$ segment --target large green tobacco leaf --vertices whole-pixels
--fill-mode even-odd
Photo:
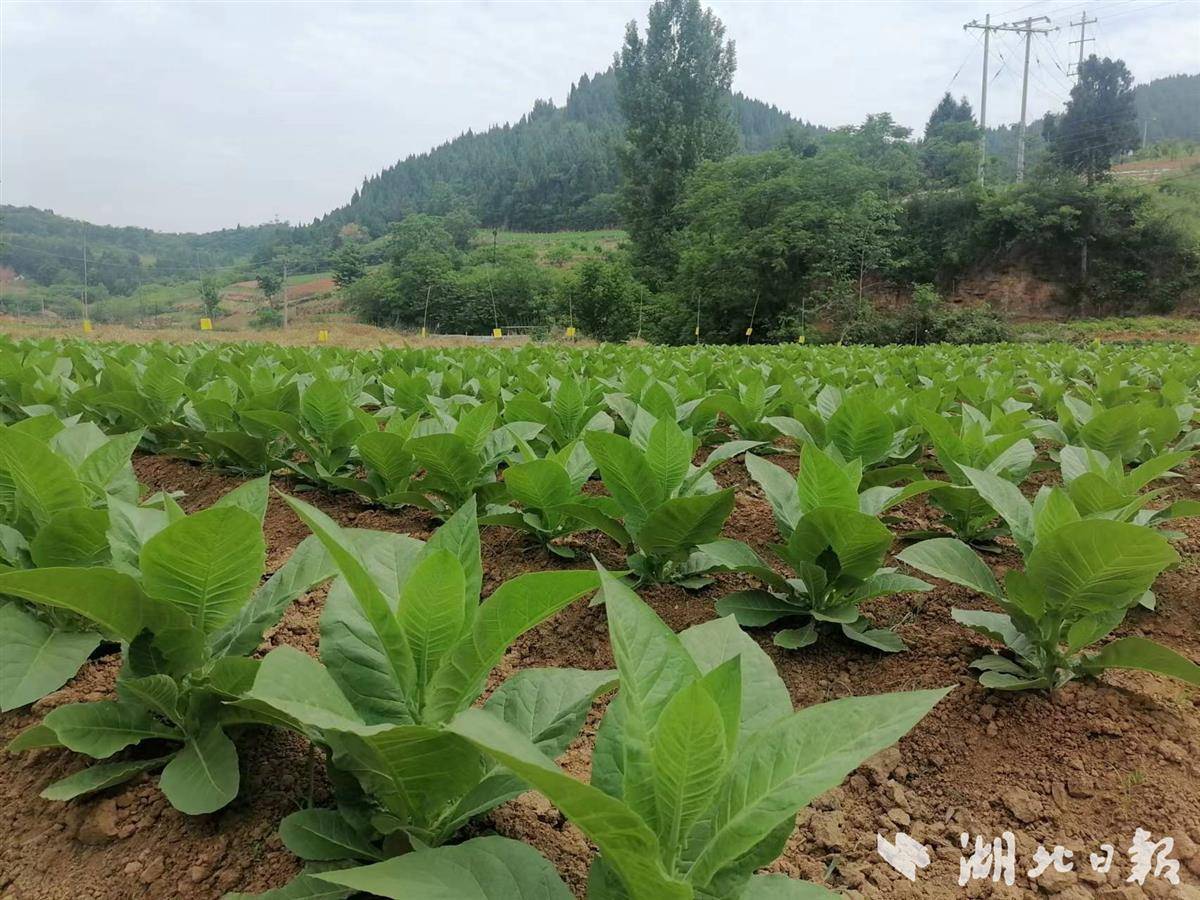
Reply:
[[[388,487],[400,484],[414,473],[415,469],[414,457],[407,447],[407,439],[401,435],[385,431],[371,431],[359,436],[356,447],[362,460],[369,470],[376,472]]]
[[[737,900],[836,900],[843,895],[815,883],[793,879],[783,875],[755,875],[750,878],[744,891]]]
[[[142,629],[153,622],[171,618],[169,610],[164,610],[147,600],[133,577],[105,568],[48,568],[0,572],[0,593],[48,606],[69,610],[85,617],[96,624],[105,633],[126,641],[132,641]]]
[[[52,452],[48,446],[34,437],[11,428],[0,429],[0,464],[8,471],[17,490],[20,503],[39,527],[45,524],[58,512],[87,505],[86,493],[70,464],[63,458]]]
[[[344,730],[325,729],[325,738],[333,750],[333,760],[338,769],[356,777],[365,790],[397,818],[422,820],[428,810],[436,810],[459,798],[477,784],[484,771],[483,761],[478,750],[460,737],[447,731],[420,725],[376,725]]]
[[[550,459],[537,459],[512,466],[505,470],[504,481],[510,496],[527,508],[552,510],[573,502],[577,497],[566,469],[559,463]]]
[[[678,427],[673,419],[660,418],[652,428],[648,436],[645,449],[646,463],[657,481],[663,497],[672,497],[683,482],[690,466],[693,453],[692,436]]]
[[[160,787],[172,806],[188,815],[200,815],[216,811],[231,802],[237,795],[240,781],[238,757],[234,744],[219,726],[213,725],[186,740],[183,748],[165,767],[160,779]]]
[[[1165,537],[1150,528],[1106,520],[1088,520],[1062,526],[1035,548],[1028,561],[1025,573],[1033,583],[1039,586],[1049,607],[1062,610],[1075,609],[1097,612],[1131,604],[1149,588],[1159,573],[1180,559]]]
[[[480,605],[470,629],[450,651],[429,685],[422,717],[428,722],[446,722],[478,696],[488,675],[514,640],[532,627],[595,589],[599,584],[599,577],[593,570],[528,573],[505,582]]]
[[[308,809],[296,812],[284,818],[280,824],[279,834],[285,845],[290,851],[302,859],[312,861],[331,861],[353,859],[381,859],[377,850],[337,811],[326,809]]]
[[[1128,637],[1118,639],[1106,645],[1095,655],[1085,658],[1083,665],[1085,671],[1099,672],[1107,668],[1137,669],[1173,677],[1194,685],[1200,685],[1200,666],[1172,650],[1147,639],[1138,637]]]
[[[663,843],[664,863],[673,864],[683,839],[711,801],[728,761],[729,744],[724,712],[703,680],[697,680],[675,694],[664,708],[654,730],[650,753],[658,832]],[[735,688],[740,695],[740,670]],[[737,697],[731,707],[736,715],[737,709]],[[736,722],[731,730],[736,734]]]
[[[260,525],[264,520],[268,504],[270,489],[270,479],[268,475],[246,482],[221,496],[212,507],[236,507],[244,510],[253,515]]]
[[[30,557],[36,567],[72,566],[83,567],[106,565],[110,560],[110,551],[108,539],[109,516],[105,510],[85,507],[76,507],[55,513],[29,544]]]
[[[613,670],[592,670],[549,668],[521,669],[508,678],[488,697],[483,708],[531,738],[541,751],[551,758],[558,757],[577,736],[595,695],[616,686],[617,676]]]
[[[134,503],[138,496],[136,479],[129,466],[130,458],[143,436],[143,431],[139,430],[122,435],[115,435],[91,452],[82,462],[78,470],[79,479],[98,493],[119,496]]]
[[[815,446],[809,445],[803,448],[794,489],[797,494],[800,507],[805,514],[820,507],[833,507],[855,510],[859,509],[858,478],[861,474],[861,465],[857,458],[851,457],[852,461],[846,468]],[[847,472],[847,468],[854,472],[853,476]]]
[[[308,655],[294,648],[285,645],[272,650],[262,661],[255,676],[253,684],[239,703],[255,709],[265,705],[302,725],[317,728],[353,729],[364,724],[361,718],[324,666]]]
[[[962,585],[994,598],[1002,597],[1000,587],[990,569],[969,546],[953,538],[933,538],[910,546],[897,555],[898,559],[913,567],[934,577]]]
[[[840,575],[856,581],[866,579],[879,568],[892,541],[892,534],[878,519],[853,509],[822,507],[808,512],[798,524],[787,543],[787,557],[794,564],[817,562],[828,547],[837,555]]]
[[[961,471],[978,493],[1008,524],[1014,540],[1023,554],[1028,554],[1035,544],[1035,529],[1033,507],[1016,485],[989,472],[961,466]]]
[[[836,785],[863,760],[898,741],[949,691],[931,690],[842,699],[803,709],[776,727],[757,733],[739,748],[706,826],[706,839],[689,872],[689,881],[702,888],[725,866],[749,850],[813,798]]]
[[[265,559],[265,547],[260,524],[252,514],[235,506],[210,508],[173,523],[146,542],[140,555],[144,589],[148,595],[184,610],[199,631],[209,635],[237,614],[259,583]]]
[[[467,624],[473,620],[482,588],[482,568],[476,498],[471,497],[433,533],[425,545],[425,552],[430,553],[443,549],[452,552],[458,560],[464,574],[464,610]],[[397,572],[411,572],[411,566],[398,566]],[[402,585],[398,585],[397,596]]]
[[[55,629],[21,609],[15,603],[0,605],[0,636],[4,643],[0,656],[0,711],[8,711],[33,702],[56,690],[72,678],[101,641],[100,635],[94,632],[71,632]]]
[[[734,505],[734,490],[730,488],[713,494],[703,494],[667,500],[651,512],[636,532],[638,545],[643,552],[652,557],[675,557],[685,553],[693,547],[716,540]]]
[[[740,628],[732,618],[723,617],[691,627],[680,634],[679,639],[701,673],[708,673],[732,659],[739,659],[741,672],[740,735],[744,737],[779,720],[793,711],[790,695],[770,658],[754,640]]]
[[[462,569],[455,556],[449,550],[435,550],[422,558],[406,582],[398,604],[397,617],[408,642],[415,669],[418,711],[422,704],[425,686],[461,634],[466,620],[464,608],[464,577]]]
[[[599,847],[611,866],[620,874],[633,900],[690,900],[692,892],[688,886],[672,878],[662,866],[658,838],[628,806],[593,787],[564,774],[530,742],[511,727],[485,712],[470,708],[459,714],[450,726],[456,733],[471,741],[540,791]]]
[[[351,417],[350,406],[338,385],[328,377],[320,376],[304,390],[301,400],[301,415],[304,423],[313,434],[325,444],[329,442],[339,427]]]
[[[160,757],[155,759],[126,761],[107,764],[98,764],[82,770],[50,785],[38,795],[44,799],[55,801],[65,801],[103,790],[125,782],[142,773],[162,766],[171,757]]]
[[[601,572],[602,588],[599,598],[605,606],[613,652],[622,681],[616,711],[610,709],[597,737],[593,777],[595,784],[615,796],[622,796],[633,812],[653,826],[656,816],[651,759],[651,731],[671,698],[688,684],[700,677],[699,669],[676,634],[629,588],[605,572]],[[619,775],[611,769],[618,765],[623,768]]]
[[[421,467],[426,470],[425,478],[431,487],[450,493],[467,494],[479,479],[481,464],[479,456],[475,454],[461,437],[450,433],[438,433],[421,436],[410,441],[408,446]]]
[[[829,440],[846,460],[861,459],[864,466],[869,466],[884,459],[891,447],[894,433],[890,420],[886,413],[871,401],[861,396],[847,397],[830,418],[826,427]]]
[[[387,598],[354,551],[354,547],[340,527],[319,510],[290,496],[285,496],[285,500],[322,543],[336,563],[362,614],[360,620],[363,632],[369,636],[369,647],[377,658],[368,666],[375,677],[374,691],[379,696],[403,705],[401,698],[409,696],[415,683],[415,668],[409,645]]]
[[[746,454],[745,464],[749,473],[762,489],[774,513],[780,534],[786,538],[803,515],[795,480],[786,470],[753,454]]]
[[[376,896],[401,900],[540,900],[571,900],[571,894],[549,861],[525,844],[498,836],[474,838],[462,844],[409,853],[372,865],[321,873],[315,878]]]
[[[77,752],[101,759],[106,758],[126,747],[146,739],[159,738],[179,740],[182,736],[179,731],[158,721],[143,708],[128,703],[108,701],[71,704],[58,707],[46,715],[43,723],[53,731],[62,745]]]
[[[628,439],[611,433],[591,431],[585,434],[584,440],[588,450],[597,464],[606,487],[624,511],[626,526],[636,532],[653,510],[665,500],[660,483],[649,466],[643,454]]]

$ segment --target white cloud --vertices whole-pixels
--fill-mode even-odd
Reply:
[[[573,79],[608,66],[630,18],[644,19],[647,2],[300,3],[4,3],[0,8],[0,189],[4,203],[37,205],[96,222],[196,231],[281,218],[304,222],[344,202],[363,176],[458,135],[519,118],[539,96],[562,102]],[[1085,4],[1068,0],[982,2],[756,2],[718,0],[713,5],[739,49],[736,88],[819,124],[841,125],[885,109],[917,129],[945,87],[978,103],[980,52],[976,33],[960,29],[971,18],[1049,15],[1060,25],[1075,19]],[[1200,68],[1200,4],[1158,0],[1094,0],[1085,7],[1100,20],[1096,50],[1125,58],[1139,80]],[[1058,68],[1072,53],[1067,30],[1036,40],[1030,118],[1060,104],[1070,85]],[[989,120],[1013,121],[1019,107],[1019,48],[1013,35],[994,46]]]

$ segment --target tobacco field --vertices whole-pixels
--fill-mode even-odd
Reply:
[[[469,347],[362,350],[258,344],[132,344],[0,338],[0,802],[2,898],[480,898],[484,900],[777,900],[826,897],[1187,897],[1200,877],[1200,602],[1197,597],[1200,538],[1200,350],[1171,344],[928,346]],[[960,879],[960,860],[1005,831],[1018,849],[1015,879]],[[1179,881],[1137,874],[1128,850],[1137,829],[1170,841]],[[927,863],[912,881],[884,862],[876,843],[900,832],[926,847]],[[1038,846],[1070,848],[1075,866],[1029,875]],[[1106,872],[1087,862],[1104,843],[1117,849]]]

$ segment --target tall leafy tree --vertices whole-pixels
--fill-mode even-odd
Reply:
[[[365,266],[361,251],[356,243],[345,243],[335,256],[333,262],[333,280],[338,287],[345,287],[362,277],[365,273]]]
[[[1137,125],[1133,78],[1123,61],[1091,55],[1080,67],[1078,81],[1072,89],[1066,110],[1061,116],[1047,117],[1044,132],[1049,142],[1052,160],[1063,168],[1083,175],[1089,184],[1108,172],[1114,159],[1138,146],[1140,138]]]
[[[219,284],[213,277],[209,276],[202,279],[200,286],[200,298],[207,317],[214,318],[218,310],[220,297],[219,290]]]
[[[935,108],[926,124],[924,134],[926,139],[944,134],[947,129],[957,125],[975,125],[972,107],[965,96],[957,102],[947,90]]]
[[[968,183],[977,175],[979,155],[979,130],[974,119],[973,111],[967,97],[957,101],[947,91],[933,111],[926,125],[919,153],[922,169],[927,181],[934,187],[955,187]]]
[[[671,238],[678,226],[676,207],[688,175],[704,161],[722,159],[737,148],[737,132],[732,121],[729,91],[736,65],[733,41],[725,41],[723,24],[696,0],[659,0],[650,7],[647,32],[643,38],[635,21],[627,26],[624,45],[615,58],[620,106],[626,122],[626,146],[621,154],[623,211],[637,263],[655,283],[664,281],[675,267]]]
[[[281,291],[283,284],[282,278],[280,275],[270,271],[265,271],[257,276],[257,282],[259,287],[268,303],[273,303],[274,298]]]

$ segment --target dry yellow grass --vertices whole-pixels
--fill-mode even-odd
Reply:
[[[17,337],[84,337],[94,341],[113,341],[121,343],[147,343],[153,341],[168,341],[172,343],[190,343],[194,341],[210,341],[232,343],[276,343],[286,347],[319,347],[318,331],[328,331],[331,346],[362,350],[386,347],[519,347],[529,342],[527,335],[508,335],[495,342],[490,336],[456,335],[432,335],[424,337],[409,331],[399,331],[351,322],[319,322],[310,319],[283,329],[222,329],[220,322],[212,332],[170,325],[165,328],[133,328],[129,325],[110,325],[94,324],[90,335],[84,335],[82,322],[65,319],[49,322],[43,319],[0,316],[0,333]],[[595,341],[582,340],[570,342],[574,347],[596,347]]]
[[[328,344],[353,349],[371,349],[381,347],[445,347],[482,345],[512,347],[524,345],[530,339],[523,335],[507,336],[498,341],[485,337],[453,335],[421,337],[417,334],[386,329],[358,323],[305,321],[285,329],[222,329],[219,322],[214,331],[201,331],[197,328],[166,327],[162,328],[137,328],[121,325],[94,324],[91,335],[84,335],[80,321],[65,320],[50,322],[44,320],[0,317],[0,332],[18,338],[52,337],[56,338],[85,337],[93,340],[132,343],[163,341],[182,343],[197,341],[238,342],[264,342],[290,346],[314,346],[319,344],[318,334],[321,329],[328,331]],[[590,345],[592,342],[580,341],[577,345]]]

